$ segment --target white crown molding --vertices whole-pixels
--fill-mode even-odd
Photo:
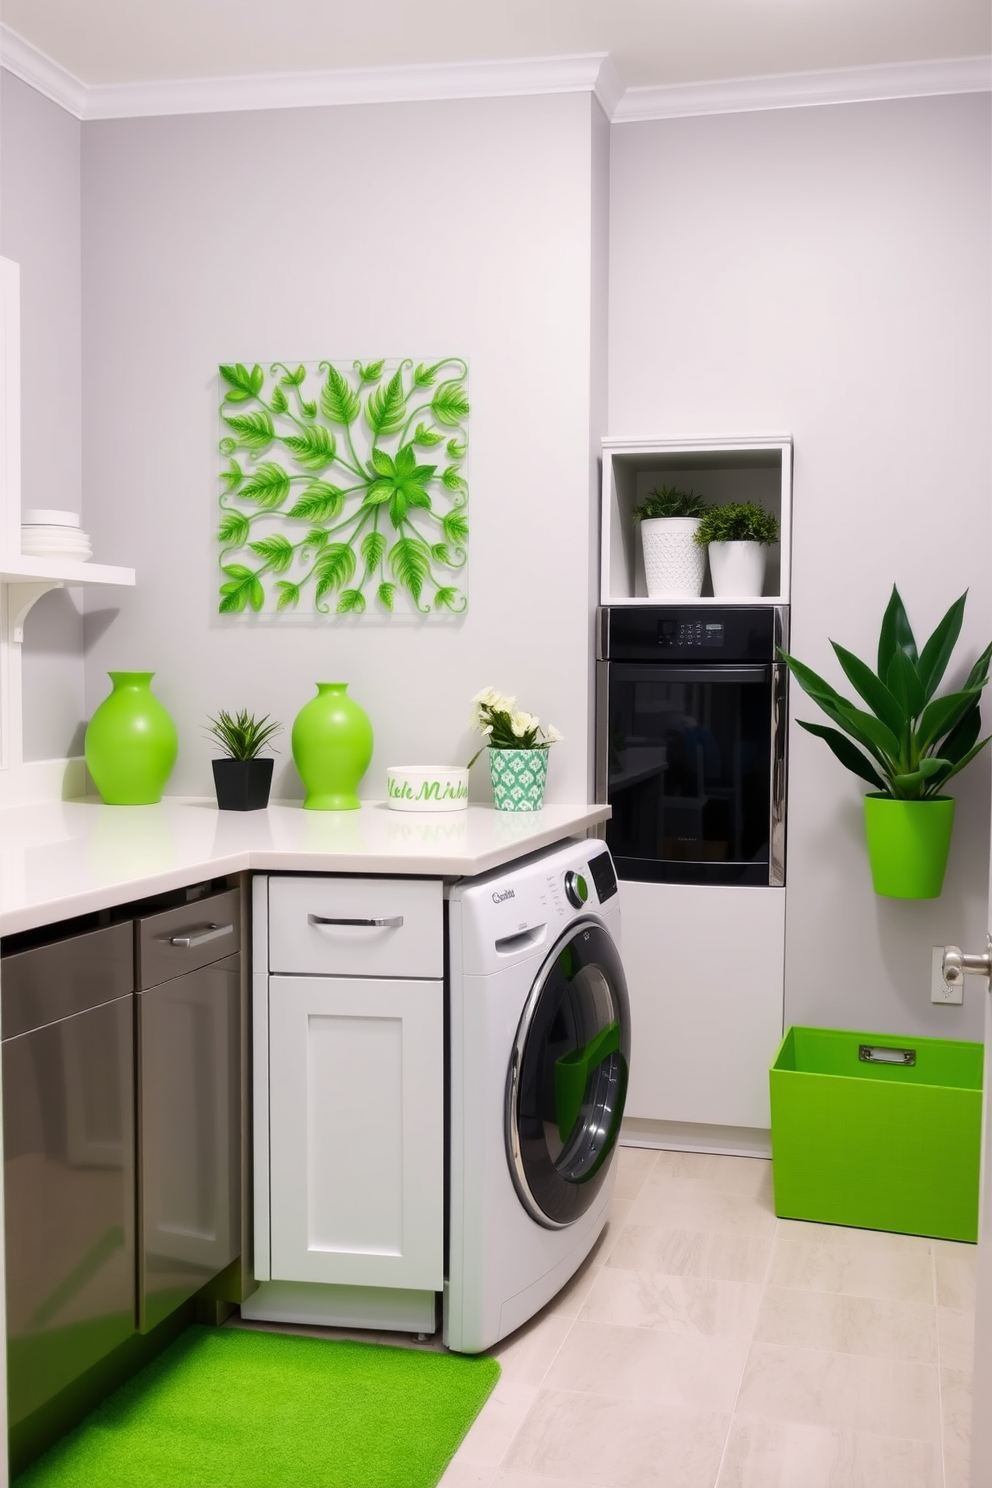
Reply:
[[[992,56],[873,66],[656,87],[626,89],[611,56],[605,53],[493,61],[302,72],[119,84],[87,85],[7,27],[0,24],[0,65],[80,120],[356,104],[447,100],[588,92],[596,97],[609,120],[620,122],[992,90]]]
[[[80,120],[84,117],[88,90],[84,83],[6,26],[0,24],[0,65]]]
[[[98,85],[87,89],[84,119],[95,119],[285,108],[523,96],[594,91],[606,59],[604,54],[581,56],[341,70],[196,79],[127,85]]]
[[[608,121],[612,122],[625,92],[625,86],[621,76],[610,54],[604,54],[593,90],[594,94],[601,106]]]
[[[213,77],[120,84],[85,84],[6,27],[0,27],[0,63],[81,120],[342,105],[542,95],[581,92],[595,93],[610,117],[623,88],[611,58],[605,53],[523,59]]]
[[[688,84],[626,89],[612,117],[619,123],[704,115],[990,91],[992,87],[992,56],[972,57],[816,71]]]

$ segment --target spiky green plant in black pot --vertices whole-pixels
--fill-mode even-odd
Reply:
[[[219,809],[248,810],[264,809],[268,803],[274,761],[260,756],[262,749],[270,747],[272,738],[281,731],[283,725],[266,715],[260,720],[243,709],[233,714],[222,708],[216,718],[210,718],[207,733],[221,748],[224,758],[212,760],[212,766]]]

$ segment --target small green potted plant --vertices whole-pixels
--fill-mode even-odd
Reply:
[[[940,896],[954,819],[954,799],[943,794],[944,786],[984,748],[991,736],[980,740],[980,695],[988,680],[992,644],[972,666],[962,689],[936,696],[960,632],[967,593],[954,602],[919,653],[902,600],[895,585],[883,618],[877,652],[877,671],[835,642],[830,642],[845,674],[868,711],[854,704],[796,658],[779,651],[795,679],[838,728],[799,720],[801,727],[824,740],[841,763],[873,788],[865,799],[866,834],[875,892],[886,897],[918,899]]]
[[[705,570],[705,553],[694,541],[702,517],[709,507],[703,497],[692,491],[687,492],[663,485],[654,490],[632,510],[633,520],[640,530],[647,591],[650,598],[666,599],[697,598],[701,592]]]
[[[779,523],[777,517],[753,502],[739,502],[711,508],[703,515],[694,539],[697,544],[707,549],[714,595],[720,598],[753,598],[762,596],[767,548],[779,541]]]
[[[550,745],[563,739],[554,726],[542,727],[538,718],[517,708],[515,698],[501,694],[488,686],[472,699],[471,725],[483,734],[484,742],[469,761],[468,768],[487,750],[496,810],[537,812],[543,805]]]
[[[207,733],[220,747],[225,757],[211,760],[219,809],[247,811],[264,809],[268,804],[274,760],[260,757],[262,749],[271,746],[270,741],[283,728],[279,722],[271,721],[268,714],[259,719],[244,709],[232,714],[221,708],[217,718],[210,718]]]

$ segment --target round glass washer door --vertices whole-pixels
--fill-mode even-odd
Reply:
[[[616,945],[604,927],[594,920],[576,921],[551,952],[531,991],[518,1028],[508,1073],[506,1103],[506,1144],[511,1175],[524,1207],[537,1222],[549,1228],[565,1228],[590,1208],[604,1182],[619,1131],[626,1095],[630,1047],[629,1005],[625,978]]]

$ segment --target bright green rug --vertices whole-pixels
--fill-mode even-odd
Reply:
[[[263,1332],[195,1326],[16,1478],[17,1488],[433,1488],[499,1376],[499,1365],[492,1359]]]

